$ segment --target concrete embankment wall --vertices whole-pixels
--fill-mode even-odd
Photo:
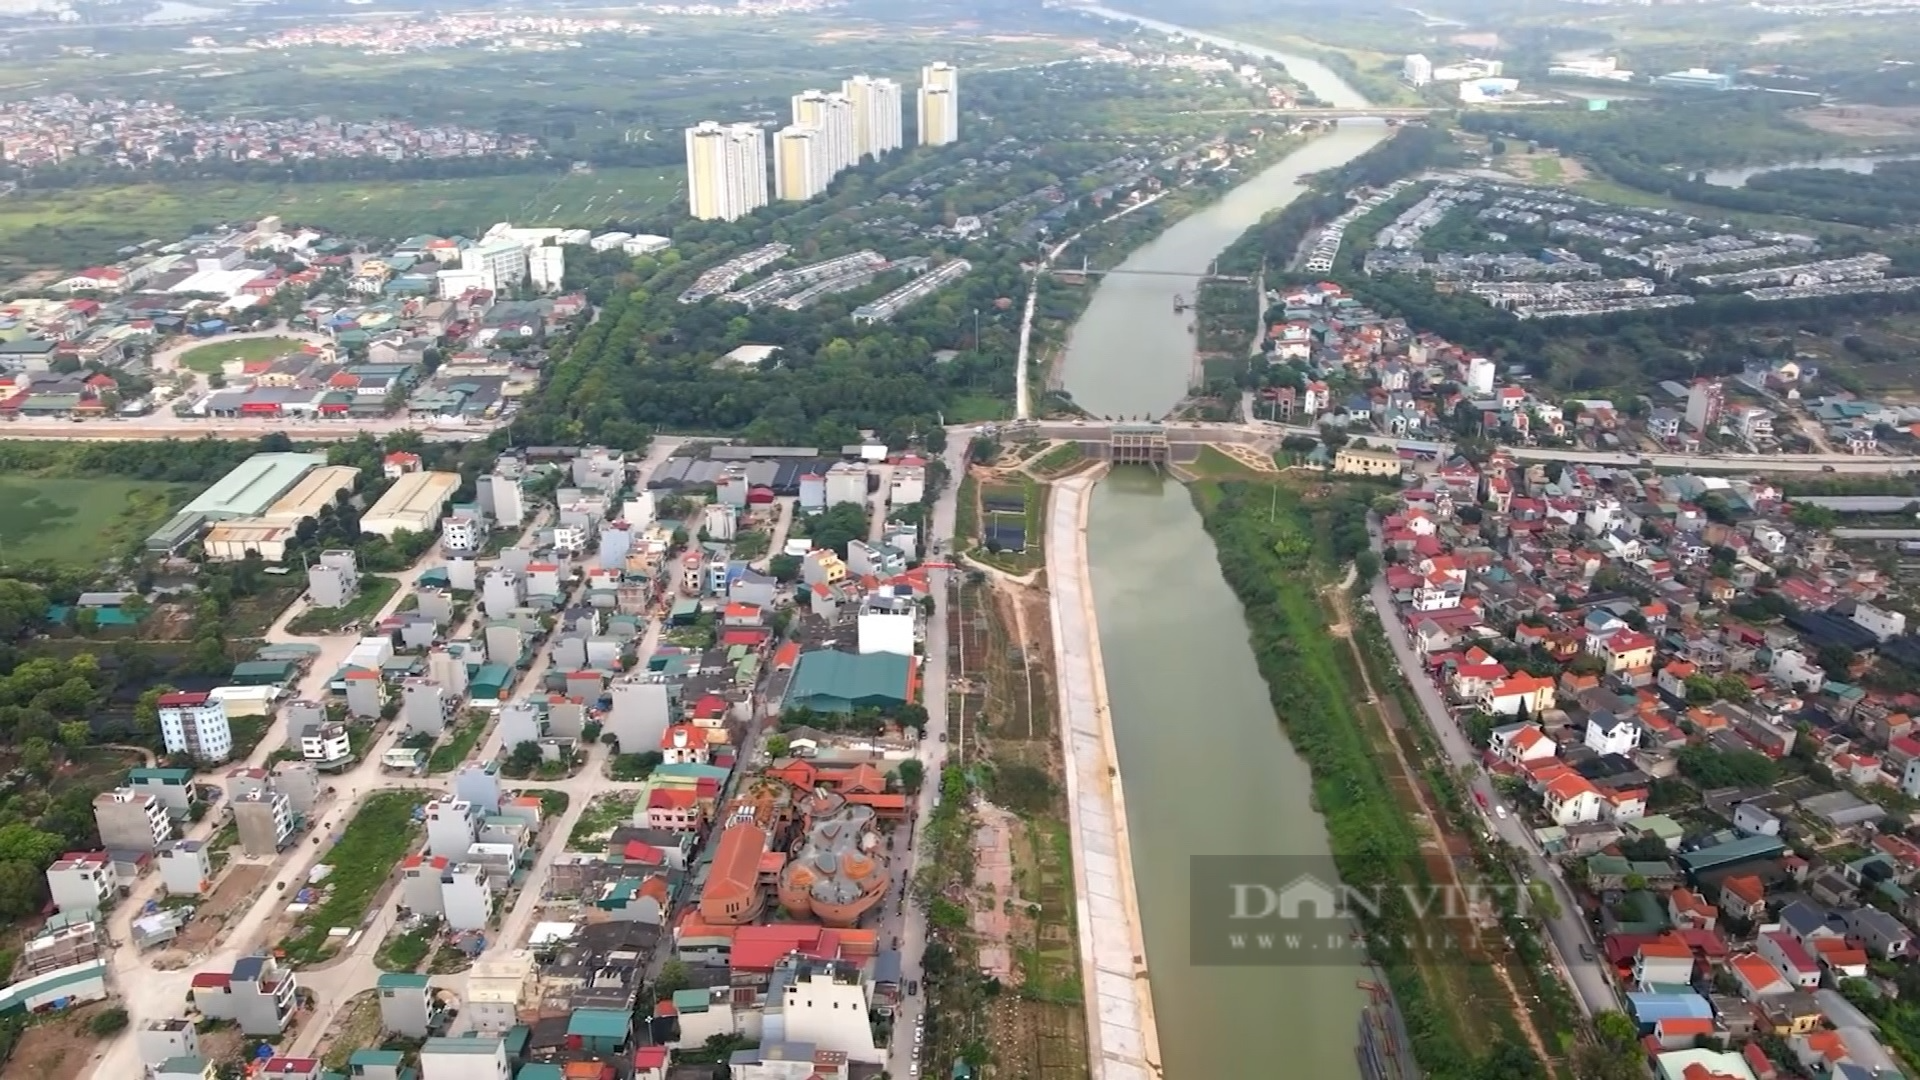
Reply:
[[[1063,480],[1053,485],[1045,539],[1069,822],[1077,903],[1076,907],[1092,1080],[1154,1080],[1162,1075],[1131,856],[1125,804],[1108,706],[1096,615],[1086,554],[1086,524],[1094,486],[1104,469]]]

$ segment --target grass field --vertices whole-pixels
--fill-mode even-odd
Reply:
[[[413,809],[426,800],[420,794],[408,791],[387,791],[370,795],[324,858],[336,868],[325,883],[326,898],[303,914],[293,932],[279,944],[290,961],[297,965],[311,964],[335,953],[341,940],[329,936],[331,928],[357,926],[373,897],[412,844],[417,828],[412,819]]]
[[[284,336],[212,343],[189,350],[179,357],[179,363],[190,370],[210,374],[219,373],[226,362],[235,361],[273,360],[301,350],[302,342]]]
[[[286,629],[293,634],[325,634],[337,632],[342,626],[363,621],[381,610],[398,588],[398,582],[391,578],[370,575],[361,579],[359,592],[342,608],[310,608],[289,622]]]
[[[175,240],[196,226],[281,215],[288,224],[309,224],[357,236],[399,238],[424,233],[477,235],[496,222],[593,228],[609,223],[631,223],[665,212],[684,182],[677,169],[607,168],[584,174],[550,173],[465,179],[297,184],[229,184],[195,183],[93,187],[0,200],[0,261],[13,271],[36,266],[63,266],[110,259],[120,247],[152,239]]]
[[[190,486],[157,482],[110,479],[50,479],[0,476],[0,537],[0,565],[46,561],[75,566],[96,566],[156,527],[193,493]]]

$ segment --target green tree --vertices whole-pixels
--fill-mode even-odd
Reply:
[[[767,737],[765,745],[766,751],[770,758],[783,758],[788,755],[790,747],[790,741],[785,735],[773,734]]]
[[[0,861],[0,916],[20,918],[38,909],[45,895],[45,881],[41,868],[25,861]]]
[[[146,690],[139,696],[134,709],[135,729],[146,734],[152,734],[158,730],[158,702],[161,697],[177,692],[176,688],[168,684],[160,684]]]
[[[542,752],[537,742],[530,740],[517,743],[510,752],[504,768],[514,774],[523,775],[531,773],[542,761]]]
[[[917,759],[910,758],[902,761],[896,770],[903,790],[909,794],[917,794],[921,788],[924,781],[925,771],[923,763]]]
[[[15,861],[27,863],[36,868],[43,868],[53,862],[64,849],[64,841],[60,836],[44,831],[22,822],[14,822],[0,827],[0,861],[9,862]]]
[[[129,1021],[129,1014],[125,1008],[112,1007],[95,1014],[87,1023],[90,1033],[102,1038],[107,1038],[115,1035],[127,1028]]]
[[[60,743],[69,751],[77,750],[87,745],[91,735],[90,725],[84,720],[62,721],[58,727]]]
[[[45,618],[48,607],[48,596],[39,586],[13,578],[0,578],[0,639],[10,640],[17,637],[28,628],[37,625]]]
[[[51,777],[53,764],[50,742],[42,737],[36,736],[27,740],[21,747],[20,760],[21,765],[31,776],[43,781]]]
[[[669,959],[663,964],[659,975],[655,982],[655,992],[658,998],[663,999],[670,998],[676,991],[688,988],[691,984],[690,974],[685,963],[676,959]]]

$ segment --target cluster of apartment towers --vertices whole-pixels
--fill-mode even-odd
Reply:
[[[792,99],[792,123],[772,134],[773,199],[804,202],[824,192],[834,177],[869,156],[878,158],[903,145],[901,87],[891,80],[861,75],[845,80],[839,93],[808,89]],[[758,124],[705,121],[685,132],[690,210],[693,218],[733,221],[769,202],[767,134]],[[958,69],[943,61],[923,67],[917,101],[919,145],[936,146],[955,142],[959,136]]]

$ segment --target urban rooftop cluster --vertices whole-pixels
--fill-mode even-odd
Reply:
[[[621,19],[596,19],[555,16],[489,16],[473,14],[452,14],[429,18],[381,19],[337,19],[319,24],[285,29],[266,37],[247,40],[248,47],[281,50],[323,47],[351,49],[367,55],[392,55],[424,51],[476,47],[484,51],[519,51],[579,47],[581,38],[598,35],[641,35],[651,31],[646,25]],[[205,48],[219,44],[214,38],[202,38],[193,43]]]
[[[1920,793],[1920,698],[1883,685],[1885,670],[1920,671],[1920,640],[1907,626],[1910,600],[1872,562],[1848,557],[1823,529],[1801,525],[1780,488],[1765,479],[1665,474],[1579,464],[1522,464],[1502,450],[1482,462],[1438,457],[1401,451],[1341,449],[1346,471],[1381,470],[1408,479],[1384,520],[1385,578],[1399,616],[1388,629],[1418,690],[1478,747],[1498,801],[1478,800],[1490,829],[1518,819],[1525,841],[1556,864],[1597,931],[1598,961],[1640,1031],[1645,1065],[1658,1077],[1891,1076],[1900,1072],[1886,1035],[1840,988],[1855,979],[1890,986],[1890,963],[1911,961],[1920,924],[1920,848],[1909,835],[1909,810]]]
[[[322,1080],[321,1055],[348,1055],[354,1076],[462,1080],[483,1060],[490,1076],[610,1075],[664,1080],[669,1052],[772,1029],[781,1036],[731,1056],[734,1075],[778,1080],[792,1061],[918,1073],[922,1034],[909,1022],[919,979],[899,941],[922,912],[906,899],[934,748],[921,684],[935,647],[922,517],[933,494],[925,459],[867,442],[838,448],[705,445],[646,469],[607,448],[533,447],[500,455],[474,484],[474,502],[448,507],[458,475],[422,469],[419,454],[387,452],[361,531],[437,537],[415,581],[362,621],[333,632],[344,653],[267,644],[214,689],[159,695],[156,720],[168,752],[193,765],[134,769],[91,803],[102,847],[63,854],[45,872],[56,915],[24,948],[29,976],[6,989],[7,1008],[125,998],[134,1023],[116,1049],[162,1076],[206,1074],[214,1024],[275,1044],[268,1075]],[[342,992],[378,991],[375,1037],[323,1027],[307,969],[343,946],[328,919],[364,919],[394,941],[418,938],[469,963],[457,1012],[424,973],[363,971]],[[302,454],[256,454],[195,501],[254,516],[326,507],[356,470]],[[370,582],[344,547],[305,566],[310,602],[343,611]],[[254,540],[216,538],[231,516],[198,535],[212,560],[286,557]],[[265,863],[292,883],[229,903],[228,881]],[[168,972],[191,955],[176,998],[133,987],[147,965]],[[840,550],[807,533],[851,509],[861,528]],[[129,907],[128,952],[110,964],[106,923]],[[371,869],[349,862],[372,828],[393,853]],[[207,956],[227,917],[253,908],[247,933]],[[263,718],[270,738],[257,747],[239,741],[240,718]],[[99,611],[120,611],[125,593],[82,596]],[[247,864],[207,840],[228,827]],[[646,997],[671,960],[680,984]],[[284,724],[284,753],[266,754]]]
[[[489,424],[507,419],[537,384],[545,341],[586,312],[584,296],[558,296],[568,250],[583,246],[651,253],[671,244],[665,238],[497,224],[477,239],[421,235],[373,249],[269,217],[244,228],[231,228],[136,252],[114,265],[91,267],[53,284],[73,299],[22,298],[0,309],[0,417],[114,417],[136,424],[163,405],[177,418],[369,421],[398,414],[443,425]],[[151,353],[183,354],[202,340],[213,346],[234,330],[271,326],[284,317],[284,331],[186,385],[160,386],[151,393],[127,393],[121,369]]]
[[[401,120],[358,122],[327,119],[289,120],[195,117],[171,103],[142,100],[88,99],[61,93],[11,102],[0,113],[0,158],[21,166],[55,165],[82,157],[134,168],[169,162],[226,161],[277,164],[332,158],[376,157],[389,160],[532,155],[539,147],[532,136],[487,132],[451,125],[417,125]]]
[[[1645,399],[1620,404],[1610,399],[1552,395],[1519,364],[1502,367],[1431,332],[1415,331],[1404,319],[1378,314],[1333,282],[1270,293],[1271,316],[1264,349],[1270,368],[1288,368],[1288,374],[1259,393],[1258,414],[1274,421],[1337,427],[1352,435],[1378,434],[1399,441],[1402,452],[1431,456],[1450,434],[1476,435],[1515,446],[1576,446],[1604,452],[1699,452],[1708,445],[1764,453],[1802,444],[1806,450],[1864,456],[1913,451],[1920,439],[1920,409],[1903,403],[1864,400],[1826,383],[1817,364],[1795,359],[1750,362],[1735,378],[1661,382]],[[1392,450],[1348,454],[1349,471],[1397,473],[1401,464]],[[1571,289],[1604,283],[1484,282],[1474,287],[1492,290]]]

